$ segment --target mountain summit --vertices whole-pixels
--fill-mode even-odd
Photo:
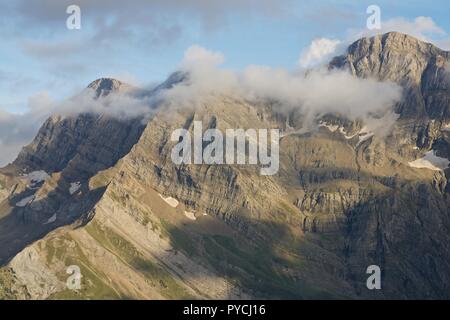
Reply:
[[[411,37],[396,32],[359,40],[351,45],[345,55],[332,60],[330,67],[348,70],[356,77],[391,81],[403,87],[403,100],[395,107],[399,116],[390,135],[384,138],[366,130],[363,123],[333,114],[319,118],[317,130],[302,134],[295,114],[281,113],[273,101],[249,101],[236,96],[213,96],[196,108],[156,109],[146,124],[140,119],[109,119],[100,115],[84,114],[67,118],[53,117],[47,120],[32,143],[23,150],[13,165],[0,170],[0,298],[46,298],[227,299],[313,299],[322,298],[409,299],[450,298],[450,169],[445,165],[450,157],[449,88],[443,73],[449,62],[449,53]],[[192,133],[195,121],[200,121],[205,129],[258,128],[280,128],[284,131],[280,143],[280,170],[276,176],[261,176],[256,166],[175,165],[171,159],[171,151],[175,144],[170,138],[173,131],[182,127]],[[72,291],[65,286],[67,266],[78,265],[83,276],[82,290]],[[124,87],[118,80],[100,79],[88,86],[101,96]],[[368,290],[366,269],[375,264],[382,270],[382,290]],[[159,88],[169,88],[186,79],[184,74],[175,74]]]
[[[450,119],[450,79],[448,73],[450,62],[450,52],[444,51],[434,46],[407,35],[395,32],[361,39],[353,43],[348,49],[346,55],[334,58],[330,66],[337,68],[347,68],[356,76],[365,78],[370,77],[384,81],[388,80],[402,85],[406,90],[405,94],[406,100],[399,107],[398,111],[403,118],[416,118],[424,117],[446,121]]]
[[[118,92],[128,90],[132,87],[131,86],[120,81],[115,79],[109,78],[101,78],[96,80],[89,84],[87,88],[90,89],[94,90],[96,93],[96,97],[101,97],[106,96],[112,92]]]

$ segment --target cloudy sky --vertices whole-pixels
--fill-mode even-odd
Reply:
[[[378,32],[399,31],[411,34],[450,50],[450,5],[447,0],[425,1],[376,1],[324,0],[320,1],[272,0],[94,0],[18,0],[0,2],[0,34],[2,41],[0,55],[0,165],[10,159],[20,145],[29,142],[41,122],[47,115],[39,106],[43,100],[61,100],[78,92],[98,77],[113,77],[137,85],[146,85],[162,81],[173,71],[182,66],[186,53],[193,48],[205,48],[229,70],[242,70],[252,65],[293,70],[315,66],[325,61],[362,35],[366,34],[367,7],[373,3],[381,7],[382,29]],[[66,29],[67,6],[77,4],[81,9],[81,30]]]

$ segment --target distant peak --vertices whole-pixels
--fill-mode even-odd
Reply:
[[[395,39],[405,39],[415,42],[422,41],[417,38],[411,35],[406,34],[401,32],[394,31],[390,31],[392,32],[389,32],[382,34],[375,35],[374,37],[388,38]]]
[[[88,89],[91,89],[95,91],[97,97],[104,96],[105,96],[112,92],[117,92],[125,90],[123,89],[128,89],[130,86],[116,79],[110,78],[101,78],[94,81],[88,85]]]
[[[329,65],[330,68],[349,68],[352,73],[363,77],[372,76],[397,82],[402,82],[403,80],[412,81],[418,84],[421,75],[430,61],[444,61],[450,59],[450,53],[440,49],[434,45],[421,40],[409,35],[398,32],[389,32],[384,34],[379,34],[374,36],[361,38],[350,45],[347,50],[346,54],[334,58]]]
[[[158,89],[170,89],[175,86],[181,83],[188,81],[190,76],[188,72],[184,71],[176,71],[169,75],[169,76],[163,83],[158,86]]]
[[[425,53],[437,54],[445,52],[432,44],[422,40],[410,35],[394,31],[390,32],[369,37],[365,37],[360,39],[356,41],[349,47],[349,51],[351,52],[357,49],[366,48],[372,49],[378,47],[379,47],[383,50],[389,49],[390,50],[406,50],[410,51],[412,50]]]
[[[111,78],[99,78],[88,85],[88,89],[89,88],[96,90],[98,89],[107,90],[115,90],[120,88],[123,84],[121,81]]]
[[[413,36],[399,32],[395,31],[390,32],[377,34],[375,35],[364,37],[356,41],[356,42],[373,39],[372,40],[376,39],[393,41],[401,41],[416,42],[414,43],[420,42],[424,42],[419,39]]]

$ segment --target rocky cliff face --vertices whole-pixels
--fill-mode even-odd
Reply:
[[[449,98],[450,79],[446,67],[449,62],[450,56],[449,52],[443,51],[429,43],[425,43],[407,35],[394,32],[360,40],[350,46],[346,55],[336,58],[331,62],[331,66],[341,68],[349,68],[354,75],[360,77],[374,77],[380,80],[389,80],[400,84],[406,89],[404,102],[398,106],[398,111],[402,117],[416,119],[425,117],[447,121],[450,115]]]
[[[360,40],[350,46],[346,55],[334,58],[330,65],[333,68],[346,68],[356,76],[365,78],[369,77],[378,79],[383,81],[388,80],[400,84],[404,90],[403,94],[404,98],[402,102],[398,104],[396,112],[400,114],[400,120],[397,126],[405,130],[402,138],[413,138],[420,148],[431,148],[434,143],[447,137],[447,127],[450,121],[450,79],[448,69],[450,58],[450,53],[439,49],[431,44],[425,43],[407,35],[394,32]],[[440,151],[445,153],[445,149]]]
[[[75,171],[78,179],[87,179],[97,172],[112,166],[129,151],[139,138],[144,127],[141,118],[121,120],[102,114],[89,113],[73,116],[67,116],[55,115],[49,118],[43,125],[32,143],[24,148],[14,163],[15,167],[26,168],[30,171],[37,169],[48,172]],[[110,79],[99,79],[90,84],[87,90],[94,90],[95,98],[104,97],[113,92],[127,92],[131,87],[116,80]]]
[[[120,121],[96,115],[82,115],[72,118],[53,117],[46,122],[31,145],[25,148],[14,164],[0,172],[0,249],[0,260],[3,266],[0,270],[1,297],[13,298],[305,298],[450,298],[450,232],[448,170],[411,164],[429,151],[444,159],[450,156],[448,131],[449,83],[444,73],[450,57],[448,53],[405,35],[392,33],[358,41],[349,47],[347,55],[332,60],[331,67],[346,68],[356,76],[394,81],[404,87],[404,100],[396,107],[400,116],[389,138],[366,134],[363,124],[330,114],[319,121],[317,131],[301,134],[295,116],[279,113],[273,102],[249,101],[231,96],[214,95],[191,108],[169,109],[163,104],[144,126],[139,119]],[[219,165],[175,165],[169,157],[174,143],[169,139],[174,129],[184,128],[192,132],[194,121],[202,121],[204,131],[208,128],[282,128],[284,132],[280,144],[280,170],[275,176],[260,176],[258,166]],[[376,264],[382,269],[382,290],[369,291],[366,287],[366,267]],[[79,265],[83,276],[82,289],[74,292],[65,286],[68,265]],[[99,99],[109,92],[120,89],[119,81],[102,79],[91,84]],[[163,90],[185,80],[189,75],[177,73],[155,90]],[[30,174],[43,169],[51,175],[42,181],[30,181]]]

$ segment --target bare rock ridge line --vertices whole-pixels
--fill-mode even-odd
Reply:
[[[443,165],[450,156],[450,79],[445,71],[450,61],[449,53],[404,34],[390,33],[358,40],[349,47],[346,54],[331,60],[330,68],[346,69],[356,77],[390,81],[403,87],[403,98],[395,107],[399,117],[387,138],[366,131],[364,122],[351,120],[340,114],[327,114],[320,118],[315,132],[301,133],[302,115],[294,111],[289,114],[281,113],[273,101],[249,101],[236,96],[213,96],[200,106],[176,109],[156,108],[150,118],[119,119],[88,113],[72,116],[52,116],[44,123],[32,143],[24,148],[14,163],[0,170],[0,298],[53,299],[81,298],[134,299],[239,299],[243,298],[294,299],[328,298],[413,299],[450,298],[450,170]],[[223,131],[230,128],[282,128],[286,133],[280,141],[280,170],[276,176],[261,176],[255,166],[174,165],[170,156],[174,143],[169,140],[174,129],[184,128],[192,132],[194,121],[201,121],[204,129],[213,126]],[[189,80],[189,74],[177,72],[151,91],[134,88],[114,79],[98,79],[88,86],[98,100],[115,92],[122,91],[146,97]],[[366,268],[374,263],[383,269],[383,290],[368,291],[366,287]],[[74,264],[80,267],[83,277],[82,289],[74,292],[66,287],[66,267]]]

